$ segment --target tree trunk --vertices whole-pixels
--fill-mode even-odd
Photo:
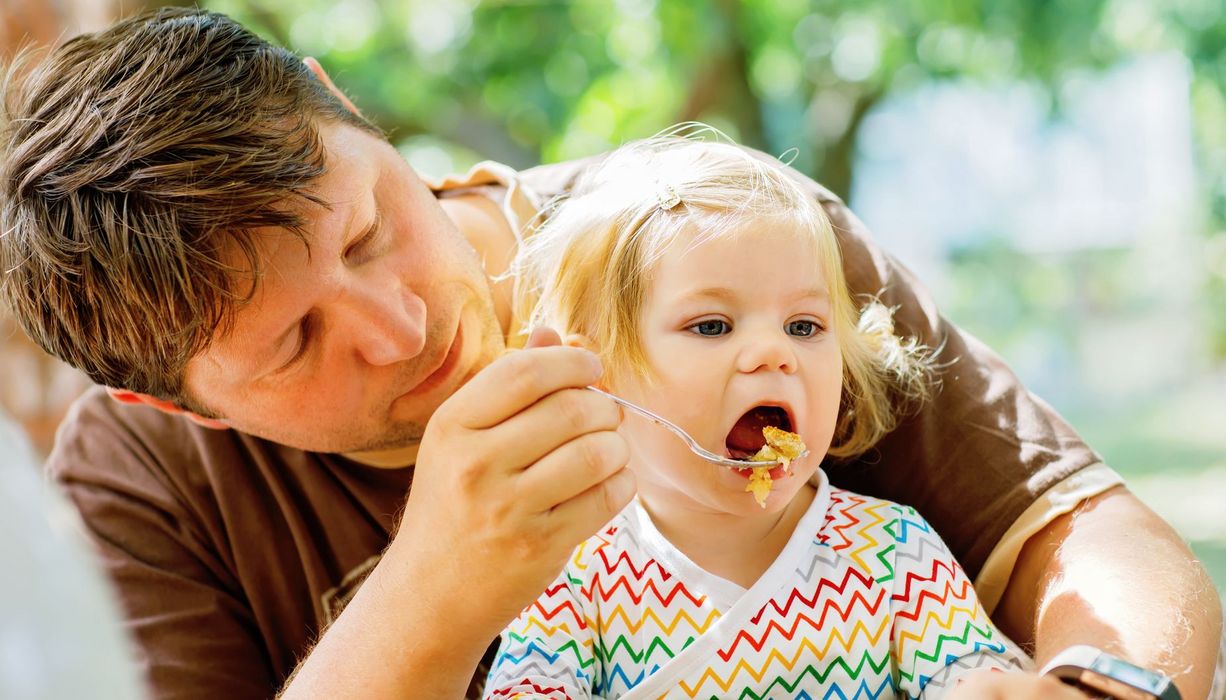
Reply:
[[[716,5],[721,19],[721,36],[714,48],[714,53],[703,62],[706,67],[691,84],[691,89],[680,111],[677,122],[700,121],[711,111],[723,112],[729,116],[739,132],[739,140],[748,145],[763,147],[765,141],[760,101],[750,88],[748,52],[745,43],[736,33],[739,19],[739,4],[734,0],[720,0]]]
[[[860,129],[867,114],[884,96],[879,90],[860,94],[857,98],[847,125],[840,137],[826,150],[821,173],[822,184],[846,201],[850,197],[853,184],[855,159],[855,147]]]

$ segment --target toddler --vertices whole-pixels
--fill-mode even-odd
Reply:
[[[811,453],[770,471],[770,492],[747,493],[752,470],[721,467],[695,456],[676,435],[628,413],[623,425],[639,490],[638,499],[578,549],[554,583],[504,631],[485,697],[618,698],[940,698],[962,675],[986,668],[1022,667],[1028,661],[992,624],[962,569],[924,519],[909,507],[831,487],[819,462],[862,453],[889,430],[910,403],[925,400],[932,372],[924,349],[894,337],[890,312],[874,301],[858,310],[844,283],[837,239],[821,208],[794,183],[784,167],[734,145],[671,134],[623,146],[591,170],[525,244],[517,261],[517,301],[537,322],[554,326],[601,355],[606,369],[603,388],[678,423],[710,451],[746,459],[762,448],[764,426],[798,433]]]

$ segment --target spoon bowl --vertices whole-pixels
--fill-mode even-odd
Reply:
[[[732,469],[772,468],[783,464],[780,460],[764,461],[738,460],[716,454],[704,448],[691,436],[684,430],[675,424],[649,410],[615,395],[588,385],[587,389],[607,397],[621,406],[642,417],[652,421],[671,431],[686,443],[690,450],[700,457],[712,463]],[[809,454],[809,450],[805,449],[796,459],[801,459]]]

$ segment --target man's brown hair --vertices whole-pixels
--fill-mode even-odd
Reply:
[[[324,153],[316,126],[319,120],[340,121],[379,133],[376,128],[347,109],[293,53],[272,45],[223,15],[196,10],[165,9],[127,19],[104,31],[71,39],[30,69],[8,68],[0,149],[0,298],[7,302],[28,334],[48,352],[85,371],[97,383],[154,395],[207,415],[208,409],[183,389],[184,365],[225,328],[237,306],[250,297],[260,270],[254,228],[281,227],[306,240],[299,202],[323,203],[308,188],[324,171]]]

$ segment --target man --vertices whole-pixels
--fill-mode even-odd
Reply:
[[[270,46],[220,15],[169,9],[67,43],[25,81],[10,100],[4,145],[1,255],[4,295],[33,339],[113,391],[87,394],[68,417],[49,465],[83,514],[117,583],[153,689],[158,695],[259,697],[282,688],[286,697],[460,697],[491,639],[559,570],[572,547],[604,523],[634,495],[615,406],[580,388],[600,377],[596,358],[538,330],[520,352],[503,353],[523,337],[509,305],[510,279],[495,282],[545,197],[565,190],[578,165],[565,165],[517,174],[494,164],[430,189],[327,80],[320,66]],[[1040,663],[1071,644],[1089,642],[1176,677],[1187,698],[1204,697],[1220,633],[1220,609],[1208,578],[1175,534],[1139,502],[1051,410],[1026,392],[993,354],[940,318],[923,289],[879,249],[839,200],[805,179],[839,228],[850,285],[897,305],[900,334],[917,336],[952,362],[937,396],[863,461],[825,465],[836,484],[915,505],[952,546],[1007,633],[1033,646]],[[1048,697],[1042,679],[1021,675],[983,678],[965,697]]]

